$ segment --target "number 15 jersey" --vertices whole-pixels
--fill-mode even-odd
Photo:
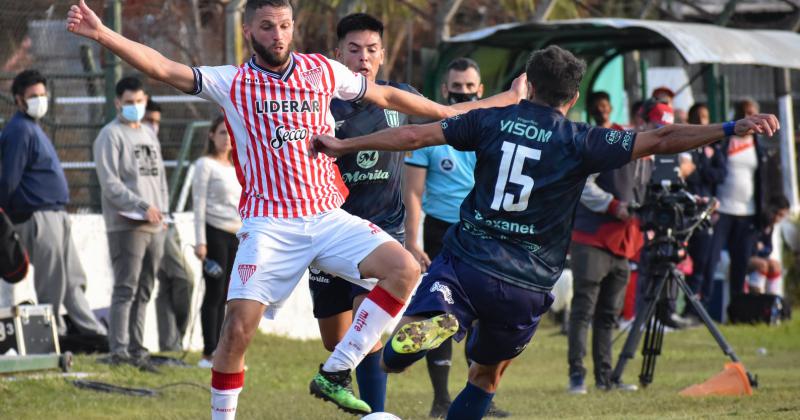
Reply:
[[[460,207],[460,221],[448,231],[443,243],[456,255],[479,270],[518,286],[533,290],[549,291],[562,273],[571,237],[575,211],[588,175],[620,167],[630,162],[636,133],[595,127],[581,123],[574,123],[552,108],[524,101],[517,105],[501,108],[481,109],[443,120],[441,124],[446,142],[461,151],[475,151],[477,159],[474,173],[475,185]]]

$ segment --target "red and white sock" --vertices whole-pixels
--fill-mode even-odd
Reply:
[[[779,287],[782,282],[783,275],[781,269],[776,271],[770,271],[767,277],[766,285],[765,289],[765,293],[776,295],[780,295]]]
[[[404,302],[389,293],[377,285],[367,296],[359,307],[353,320],[352,324],[344,337],[324,364],[323,370],[329,372],[336,372],[355,368],[380,339],[383,332],[395,316],[397,316],[404,306]]]
[[[244,371],[236,373],[224,373],[216,371],[212,367],[211,420],[231,420],[235,419],[238,401],[238,397],[244,385]]]

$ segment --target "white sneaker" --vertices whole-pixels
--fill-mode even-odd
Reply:
[[[212,361],[204,358],[201,358],[197,364],[199,368],[209,369],[213,367],[213,365]]]

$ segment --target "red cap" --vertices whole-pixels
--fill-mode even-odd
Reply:
[[[656,103],[649,111],[645,119],[649,122],[654,123],[658,125],[668,125],[674,123],[674,115],[673,108],[667,104],[663,103]]]
[[[661,86],[654,89],[651,95],[654,98],[656,98],[662,94],[664,94],[670,97],[670,98],[674,98],[675,96],[675,92],[669,88],[665,86]]]

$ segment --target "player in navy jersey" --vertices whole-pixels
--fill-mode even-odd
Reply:
[[[476,151],[475,186],[461,206],[460,222],[447,231],[444,250],[433,262],[384,353],[383,362],[389,371],[402,371],[452,334],[460,340],[470,325],[475,329],[467,345],[471,360],[468,383],[451,405],[447,419],[464,420],[483,418],[506,367],[526,348],[536,329],[541,315],[547,311],[553,299],[549,291],[562,273],[576,209],[587,175],[617,168],[637,158],[653,154],[673,154],[708,144],[730,134],[765,133],[771,136],[779,124],[774,115],[755,115],[738,121],[706,126],[672,125],[639,134],[570,122],[565,116],[578,99],[578,91],[586,63],[556,45],[532,53],[526,67],[529,91],[528,100],[513,106],[474,111],[433,124],[402,127],[344,141],[317,135],[312,142],[314,150],[335,156],[359,150],[406,150],[446,143],[459,150]]]
[[[404,152],[361,151],[339,157],[335,162],[350,193],[341,208],[351,214],[372,222],[400,242],[404,241],[404,208],[401,191],[404,163]],[[369,291],[346,280],[311,267],[309,278],[309,285],[313,302],[313,312],[318,321],[323,343],[327,350],[333,351],[352,323],[353,308],[359,306]],[[342,18],[337,25],[338,46],[335,57],[351,70],[362,74],[369,80],[381,85],[387,85],[416,94],[420,94],[407,84],[375,80],[385,55],[382,43],[383,23],[368,14],[356,13]],[[337,138],[345,139],[407,124],[409,120],[408,115],[379,107],[369,102],[351,102],[334,99],[331,103],[331,113],[336,121],[335,132]],[[380,351],[382,347],[380,341],[356,368],[356,375],[360,397],[376,412],[384,411],[386,388],[386,374],[380,367]]]

